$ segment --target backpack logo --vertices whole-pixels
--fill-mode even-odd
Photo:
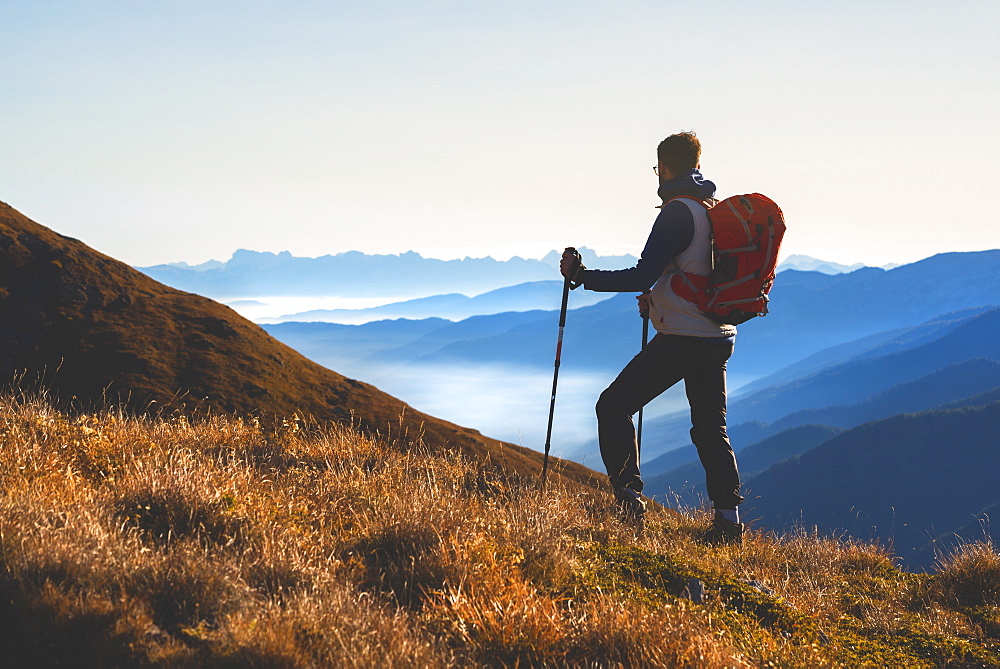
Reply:
[[[768,313],[768,294],[772,286],[776,271],[778,251],[786,228],[783,215],[778,205],[764,195],[754,193],[729,197],[715,205],[706,208],[711,230],[711,273],[706,277],[680,271],[671,278],[671,289],[680,297],[695,304],[702,313],[721,324],[737,325]]]

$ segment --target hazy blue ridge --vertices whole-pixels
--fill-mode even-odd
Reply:
[[[930,373],[914,381],[900,384],[855,404],[834,406],[796,412],[768,425],[758,423],[732,428],[732,441],[737,452],[741,473],[751,475],[782,459],[804,452],[820,443],[810,437],[822,430],[837,431],[903,413],[911,413],[927,410],[981,405],[1000,398],[1000,361],[981,358],[972,358]],[[690,489],[697,495],[704,495],[703,474],[693,445],[689,444],[642,466],[647,478],[647,494],[662,494]],[[764,441],[744,446],[751,435]]]
[[[356,337],[348,328],[363,328],[372,352],[368,355],[355,357],[374,364],[492,364],[552,368],[558,329],[558,313],[550,311],[527,311],[476,316],[453,323],[447,322],[399,346],[393,337],[382,337],[382,329],[394,331],[400,327],[393,321],[379,321],[360,326],[344,326],[314,322],[313,333],[328,327],[330,344],[343,345]],[[641,321],[635,313],[635,298],[629,295],[615,295],[596,305],[574,309],[568,317],[564,341],[564,364],[570,367],[608,369],[627,361],[640,347]],[[267,324],[264,329],[300,351],[297,330]],[[628,330],[611,326],[626,320],[633,326]],[[406,324],[420,321],[404,321],[402,327]]]
[[[997,389],[1000,385],[1000,361],[981,357],[972,357],[933,371],[917,379],[900,383],[849,405],[835,405],[796,411],[771,423],[753,422],[753,430],[759,439],[771,436],[801,425],[818,424],[841,428],[847,428],[901,413],[910,413],[949,406],[968,406],[971,397]]]
[[[753,376],[763,376],[826,348],[883,331],[921,324],[934,315],[954,312],[966,308],[1000,304],[1000,250],[942,254],[888,271],[867,267],[848,274],[828,276],[814,272],[803,282],[802,273],[785,272],[778,277],[771,292],[771,313],[765,318],[755,319],[741,327],[737,351],[732,362]]]
[[[571,368],[606,370],[625,363],[636,353],[641,345],[641,320],[637,315],[634,295],[616,295],[606,301],[593,306],[574,309],[567,317],[563,346],[564,364]],[[461,361],[474,361],[482,363],[528,365],[540,367],[552,367],[559,322],[551,312],[538,314],[535,319],[505,328],[503,315],[482,317],[491,324],[482,329],[477,337],[449,343],[421,357],[418,362],[428,364],[450,364]],[[622,321],[632,324],[632,328],[618,328],[613,326]]]
[[[744,478],[751,478],[778,462],[800,454],[824,443],[843,430],[834,426],[814,424],[797,426],[741,449],[739,461],[741,472]]]
[[[971,318],[937,339],[912,348],[890,353],[874,359],[864,358],[850,361],[797,381],[740,398],[738,415],[757,421],[773,422],[796,411],[841,404],[851,404],[901,383],[913,380],[947,366],[977,357],[1000,360],[1000,338],[992,334],[1000,330],[1000,309],[995,309]]]
[[[997,435],[1000,430],[1000,402],[976,408],[941,410],[895,416],[851,429],[802,454],[776,464],[746,482],[745,518],[754,518],[759,526],[782,530],[798,525],[832,533],[845,532],[859,538],[892,541],[896,552],[912,566],[927,566],[934,556],[922,550],[930,539],[964,526],[970,517],[1000,499],[997,474],[1000,469],[1000,451],[997,447]]]
[[[294,348],[307,357],[326,366],[339,371],[339,363],[351,364],[371,353],[384,350],[387,346],[404,346],[430,333],[449,325],[450,321],[438,317],[414,321],[400,319],[360,325],[344,325],[328,323],[309,323],[291,322],[262,326],[270,335]],[[377,336],[372,336],[371,331],[377,328]]]
[[[530,311],[503,314],[499,316],[477,316],[455,322],[440,318],[415,320],[401,319],[378,321],[360,325],[346,325],[327,323],[287,323],[264,325],[264,329],[271,335],[320,363],[338,369],[364,369],[366,365],[383,365],[406,366],[455,342],[466,341],[495,326],[500,334],[523,323],[544,319],[550,312]]]
[[[931,372],[915,380],[898,384],[854,404],[802,410],[781,418],[768,426],[765,431],[775,433],[804,424],[822,424],[842,428],[848,428],[899,413],[914,413],[1000,387],[1000,360],[976,357],[964,360]]]
[[[535,328],[540,323],[551,323],[550,312],[537,310],[524,312],[510,312],[502,314],[476,316],[446,325],[425,335],[405,346],[388,348],[365,357],[362,361],[374,364],[410,365],[431,363],[444,365],[461,364],[473,365],[495,362],[488,347],[482,343],[492,338],[507,339],[517,335],[512,334],[526,328]],[[473,348],[469,355],[456,357],[446,353],[454,346]],[[510,357],[503,360],[504,364],[513,366],[531,364],[524,358]]]
[[[814,271],[826,274],[836,274],[854,271],[865,266],[860,263],[849,265],[828,261],[821,260],[804,255],[790,255],[782,261],[778,268],[778,272],[789,270]]]
[[[751,394],[767,388],[776,387],[795,380],[815,374],[853,359],[874,358],[896,350],[904,350],[938,338],[972,317],[997,307],[990,305],[970,308],[937,316],[926,322],[910,327],[893,329],[876,333],[830,347],[764,376],[740,388],[736,396]]]
[[[839,428],[822,425],[803,425],[786,430],[740,450],[738,460],[741,477],[747,479],[765,470],[773,464],[802,453],[822,444],[840,432]],[[667,472],[651,476],[643,466],[645,482],[644,494],[671,502],[676,501],[689,506],[697,505],[707,499],[704,470],[697,458],[697,451],[693,445],[680,449],[690,458],[687,462]]]
[[[1000,400],[1000,386],[993,389],[970,397],[944,404],[939,407],[941,409],[966,408],[982,407]]]
[[[294,321],[329,322],[350,324],[400,318],[415,319],[435,317],[456,320],[482,315],[539,310],[551,310],[560,308],[562,282],[554,280],[530,282],[502,288],[471,297],[456,293],[411,299],[363,309],[318,309],[290,314],[275,318],[258,319],[257,323],[266,324]],[[588,293],[575,296],[575,303],[579,306],[593,304],[609,298],[609,294]]]

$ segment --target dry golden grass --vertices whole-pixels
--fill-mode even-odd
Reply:
[[[938,574],[921,576],[900,572],[879,548],[801,533],[780,537],[752,532],[743,547],[708,547],[696,540],[708,517],[703,511],[654,510],[641,538],[612,518],[604,493],[554,487],[539,496],[535,482],[507,476],[439,448],[402,448],[340,426],[305,426],[295,417],[266,430],[252,420],[217,416],[201,420],[132,418],[113,411],[77,416],[59,413],[41,400],[7,396],[0,399],[0,637],[11,665],[341,667],[575,666],[580,667],[909,666],[988,666],[1000,663],[1000,556],[987,544],[973,545],[943,560]],[[705,597],[696,603],[689,595],[695,578]]]

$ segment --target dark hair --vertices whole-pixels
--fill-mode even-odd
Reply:
[[[679,133],[669,136],[660,143],[657,149],[657,155],[658,161],[664,164],[674,176],[680,176],[697,167],[700,161],[701,151],[701,144],[693,131]]]

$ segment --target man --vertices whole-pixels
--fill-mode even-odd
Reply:
[[[676,295],[670,287],[672,275],[681,271],[708,276],[711,264],[710,227],[705,208],[714,201],[715,185],[700,175],[701,145],[693,131],[668,136],[657,148],[658,197],[663,201],[637,266],[617,271],[587,270],[574,253],[563,254],[560,271],[576,285],[602,292],[637,292],[652,288],[652,292],[639,297],[641,315],[649,315],[657,334],[602,394],[596,406],[600,448],[621,517],[640,526],[645,512],[633,415],[644,405],[683,379],[692,419],[691,437],[705,470],[708,494],[716,510],[705,539],[714,543],[741,543],[744,529],[736,509],[743,500],[735,457],[726,432],[726,364],[734,349],[736,326],[720,324],[702,314],[695,305]]]

